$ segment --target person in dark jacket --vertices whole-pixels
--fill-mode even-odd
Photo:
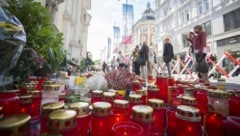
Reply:
[[[140,66],[140,74],[142,78],[142,79],[146,80],[147,78],[147,68],[148,56],[149,48],[146,43],[147,42],[144,42],[139,53],[139,56],[141,61],[139,62]]]
[[[173,58],[174,58],[173,47],[171,43],[170,42],[169,38],[166,38],[165,41],[163,53],[163,59],[166,64],[168,72],[168,75],[171,76],[171,64],[170,63]]]

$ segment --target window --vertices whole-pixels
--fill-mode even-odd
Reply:
[[[198,4],[198,13],[201,14],[203,13],[203,7],[202,2],[201,0]]]
[[[231,12],[224,15],[224,27],[225,31],[229,31],[237,28],[240,28],[240,8],[237,9]]]
[[[209,0],[204,0],[205,10],[206,11],[208,11],[210,7],[209,4]]]
[[[207,21],[209,22],[206,22],[203,24],[203,28],[206,33],[207,36],[211,36],[212,32],[211,31],[211,21]]]

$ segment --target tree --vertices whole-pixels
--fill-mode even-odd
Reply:
[[[50,12],[38,2],[34,2],[33,0],[7,0],[8,4],[8,6],[3,7],[5,8],[14,15],[21,21],[24,26],[25,31],[27,36],[27,42],[25,48],[27,48],[34,49],[40,57],[41,56],[45,61],[46,67],[50,68],[50,72],[55,72],[63,61],[66,56],[66,52],[63,48],[63,34],[59,32],[52,22],[52,16]],[[19,74],[17,73],[13,73],[12,71],[12,74]]]

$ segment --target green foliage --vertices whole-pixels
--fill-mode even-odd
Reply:
[[[10,4],[6,7],[3,7],[8,10],[20,20],[24,26],[24,28],[26,32],[27,38],[27,42],[25,48],[31,48],[35,50],[38,54],[38,55],[43,57],[44,58],[46,63],[52,72],[55,72],[63,61],[66,55],[66,53],[63,49],[63,34],[59,32],[56,28],[52,23],[52,16],[50,12],[44,7],[39,3],[32,0],[8,0],[6,1]]]

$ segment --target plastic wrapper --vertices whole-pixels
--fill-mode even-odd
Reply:
[[[99,74],[96,74],[90,77],[86,80],[85,84],[89,89],[90,90],[101,90],[106,91],[108,89],[107,86],[107,82],[103,75]]]
[[[105,78],[107,81],[109,89],[110,88],[118,90],[126,89],[127,87],[127,85],[131,85],[134,80],[136,79],[135,75],[131,74],[128,70],[124,69],[117,69],[112,71],[107,74],[106,74]]]
[[[0,87],[8,83],[4,83],[3,81],[4,79],[8,73],[16,64],[21,54],[26,42],[26,36],[25,32],[21,23],[16,17],[12,15],[1,7],[0,8],[0,61]]]

